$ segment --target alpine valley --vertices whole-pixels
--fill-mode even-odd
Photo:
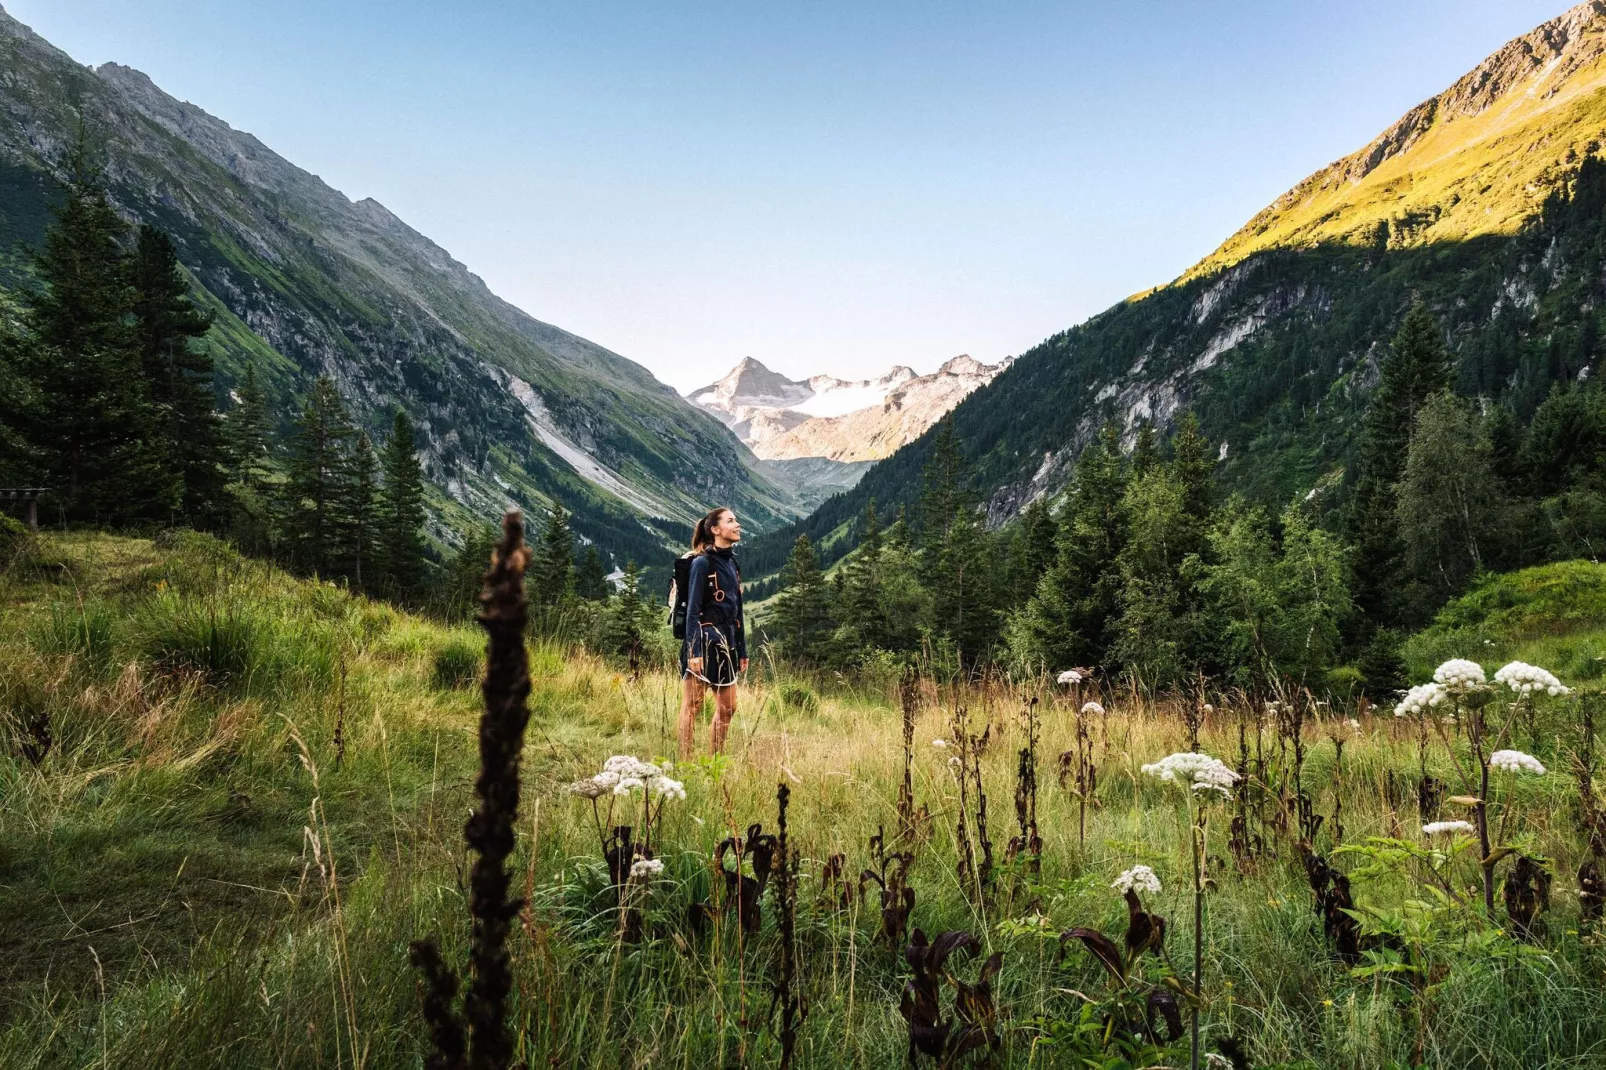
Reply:
[[[1215,468],[1220,489],[1271,505],[1307,499],[1319,510],[1338,506],[1382,358],[1411,305],[1421,301],[1446,331],[1459,392],[1503,409],[1522,427],[1559,382],[1579,382],[1594,373],[1600,356],[1606,187],[1597,155],[1606,143],[1606,1],[1589,0],[1503,46],[1441,94],[1421,103],[1363,148],[1302,180],[1175,281],[1141,293],[1037,345],[957,405],[952,414],[953,440],[968,465],[970,486],[995,527],[1068,485],[1078,455],[1108,421],[1116,421],[1129,448],[1145,424],[1163,433],[1185,410],[1195,414],[1220,459]],[[939,432],[931,428],[808,517],[749,546],[753,572],[775,571],[798,535],[806,533],[829,564],[855,545],[857,519],[872,498],[883,513],[916,502]]]
[[[141,72],[111,63],[90,70],[0,10],[0,288],[28,286],[26,248],[38,247],[60,193],[59,176],[82,127],[114,204],[131,221],[152,223],[171,234],[199,304],[216,318],[206,343],[213,349],[220,395],[234,390],[248,361],[265,384],[281,434],[312,379],[329,375],[360,425],[379,432],[399,406],[413,418],[429,490],[432,540],[447,545],[463,527],[497,516],[510,504],[539,508],[556,499],[572,512],[576,534],[599,545],[621,566],[628,557],[647,563],[660,559],[709,500],[728,501],[758,530],[798,514],[799,504],[722,424],[624,357],[528,315],[499,298],[462,264],[372,199],[354,201],[277,155],[255,138],[164,92]]]

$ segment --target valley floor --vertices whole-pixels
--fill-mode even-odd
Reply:
[[[473,675],[477,630],[433,624],[323,584],[294,580],[200,535],[151,541],[54,535],[0,578],[0,1059],[6,1068],[421,1067],[427,1044],[408,942],[436,934],[450,963],[462,963],[467,936],[463,820],[471,804],[479,698]],[[953,977],[971,983],[988,954],[1003,953],[994,986],[999,1062],[1013,1066],[1187,1066],[1188,1042],[1122,1045],[1106,1028],[1120,989],[1068,929],[1089,926],[1121,939],[1129,914],[1112,881],[1136,864],[1152,866],[1163,889],[1142,901],[1167,919],[1164,956],[1144,954],[1130,972],[1131,994],[1190,985],[1195,927],[1184,797],[1140,768],[1189,745],[1181,711],[1132,696],[1100,694],[1107,713],[1083,717],[1083,751],[1098,772],[1084,813],[1074,772],[1080,692],[1042,691],[1036,766],[1041,872],[1008,860],[1028,694],[1001,684],[957,690],[924,683],[916,700],[911,787],[931,818],[899,836],[904,724],[896,684],[803,679],[756,658],[726,758],[675,764],[688,798],[667,802],[655,848],[665,870],[634,890],[647,938],[623,941],[591,804],[568,790],[615,754],[672,758],[679,681],[659,669],[636,676],[581,651],[536,642],[514,886],[529,901],[512,936],[517,1057],[531,1066],[776,1066],[780,1053],[772,1011],[778,902],[766,896],[760,932],[746,937],[722,914],[699,935],[687,908],[710,895],[717,844],[757,822],[774,831],[777,785],[790,787],[789,835],[800,856],[797,922],[803,1007],[796,1066],[900,1066],[909,1040],[898,1002],[912,970],[883,940],[871,837],[913,852],[911,929],[970,931],[982,950],[947,962]],[[1350,875],[1369,950],[1352,970],[1326,938],[1278,791],[1292,804],[1293,738],[1221,698],[1201,729],[1201,748],[1237,766],[1243,739],[1256,807],[1211,803],[1203,936],[1202,1025],[1206,1051],[1234,1036],[1257,1066],[1586,1067],[1606,1064],[1606,944],[1581,918],[1574,875],[1587,852],[1576,822],[1577,699],[1545,706],[1526,747],[1551,771],[1499,784],[1506,838],[1556,875],[1542,937],[1516,940],[1504,913],[1484,921],[1467,839],[1428,842],[1417,807],[1418,737],[1411,721],[1315,706],[1299,737],[1318,850]],[[975,784],[959,790],[951,721],[959,706],[988,741],[980,766],[995,871],[983,897],[955,872],[966,841],[982,864]],[[1428,770],[1459,791],[1442,747],[1433,744]]]

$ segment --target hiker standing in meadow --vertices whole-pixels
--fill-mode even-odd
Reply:
[[[672,622],[677,636],[682,637],[681,659],[683,696],[678,728],[680,758],[690,758],[694,744],[694,723],[708,687],[715,690],[715,711],[711,727],[710,751],[720,752],[736,708],[736,685],[739,674],[746,671],[748,663],[743,620],[740,570],[732,549],[742,536],[741,526],[732,510],[723,507],[714,509],[696,523],[692,538],[692,550],[676,562]]]

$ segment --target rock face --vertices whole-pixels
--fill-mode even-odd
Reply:
[[[748,356],[723,378],[687,396],[719,417],[764,461],[818,458],[843,462],[868,462],[882,459],[922,434],[970,393],[992,381],[1004,365],[986,365],[965,354],[951,359],[933,373],[922,377],[906,366],[897,366],[879,378],[851,382],[824,375],[797,381],[787,379]]]
[[[130,222],[150,222],[171,233],[200,302],[215,313],[214,344],[221,397],[234,386],[247,360],[255,364],[284,426],[313,377],[329,374],[363,427],[382,434],[397,406],[407,409],[419,431],[437,540],[450,541],[454,529],[516,505],[536,509],[556,497],[575,513],[575,528],[618,558],[649,562],[713,501],[728,501],[759,529],[794,513],[798,504],[757,469],[757,462],[726,428],[625,357],[530,316],[494,295],[468,268],[373,199],[354,201],[197,106],[173,99],[141,72],[113,63],[86,69],[0,10],[0,289],[29,284],[19,247],[39,245],[81,115],[112,200]]]

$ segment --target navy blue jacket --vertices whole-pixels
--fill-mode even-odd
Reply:
[[[691,562],[687,596],[687,640],[689,657],[703,657],[705,641],[718,642],[714,636],[705,636],[705,629],[698,624],[718,629],[735,652],[736,659],[745,659],[747,655],[744,630],[739,566],[731,549],[712,548],[695,556]]]

